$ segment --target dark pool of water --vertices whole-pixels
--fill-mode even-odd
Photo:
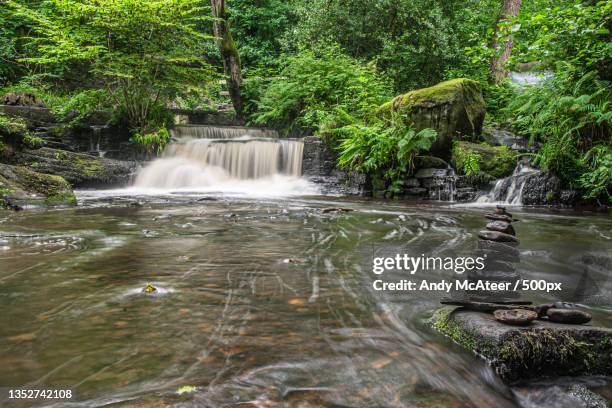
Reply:
[[[432,331],[427,322],[443,294],[422,292],[394,293],[372,291],[372,256],[401,253],[441,256],[473,256],[478,231],[485,223],[482,209],[318,198],[271,200],[224,199],[196,201],[202,197],[145,198],[91,198],[80,208],[0,214],[0,387],[49,387],[74,389],[78,399],[57,406],[98,406],[108,404],[148,406],[294,406],[361,407],[517,407],[516,395],[480,359]],[[518,269],[522,277],[564,282],[563,293],[527,292],[523,296],[536,302],[562,299],[576,301],[590,308],[596,325],[612,326],[610,266],[612,247],[612,218],[516,209],[522,257]],[[421,276],[432,281],[455,278],[452,272],[430,271]],[[334,204],[356,210],[345,214],[324,214],[319,210]],[[160,288],[157,296],[145,296],[140,291],[148,282]],[[589,280],[589,292],[575,291],[585,277]],[[195,392],[177,394],[181,386],[196,386]],[[406,277],[400,273],[388,273],[388,281]]]

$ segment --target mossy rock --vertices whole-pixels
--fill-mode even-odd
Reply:
[[[445,169],[449,167],[449,164],[444,160],[440,158],[433,156],[416,156],[414,160],[414,165],[416,169],[431,168],[441,169]]]
[[[443,158],[449,156],[453,141],[461,137],[475,138],[481,135],[486,110],[481,88],[478,82],[464,78],[459,78],[440,83],[431,87],[415,90],[396,97],[391,101],[382,105],[377,113],[388,120],[395,114],[409,117],[417,129],[434,128],[438,133],[438,137],[431,150],[442,154]]]
[[[55,206],[76,205],[76,198],[69,183],[60,176],[43,174],[31,170],[25,167],[0,164],[0,196],[5,197],[12,203],[22,206],[26,205],[45,206]]]
[[[85,154],[62,150],[43,147],[38,149],[26,149],[14,152],[4,159],[12,164],[26,166],[38,172],[47,174],[60,175],[74,187],[93,187],[122,186],[127,185],[136,168],[136,164],[132,162],[126,162],[96,157]]]
[[[433,327],[438,331],[448,336],[458,344],[486,359],[502,379],[508,382],[547,376],[612,375],[612,329],[582,325],[556,324],[544,321],[536,321],[526,327],[508,326],[496,321],[491,314],[463,310],[450,307],[446,307],[435,312],[431,320]]]
[[[479,167],[481,171],[485,172],[495,178],[500,178],[505,177],[511,174],[516,166],[516,153],[507,146],[492,146],[486,143],[479,144],[475,143],[457,141],[453,146],[451,162],[456,170],[463,172],[465,162],[470,153],[480,155]]]

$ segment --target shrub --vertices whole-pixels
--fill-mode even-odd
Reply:
[[[161,128],[155,131],[143,134],[139,133],[134,133],[130,140],[135,143],[136,143],[145,149],[146,152],[150,154],[155,153],[159,155],[163,150],[170,140],[170,134],[166,128]]]
[[[429,150],[437,135],[436,131],[432,129],[425,129],[418,132],[402,116],[396,116],[389,122],[378,121],[371,124],[356,123],[344,126],[333,131],[334,136],[341,139],[340,148],[339,165],[347,169],[360,171],[370,174],[381,174],[387,183],[388,191],[393,195],[399,193],[403,184],[405,176],[414,170],[414,158],[420,151]]]
[[[612,145],[612,112],[610,108],[612,97],[612,90],[609,82],[600,80],[594,71],[585,73],[580,69],[567,63],[560,63],[554,77],[539,87],[535,87],[515,96],[505,111],[508,118],[519,131],[530,136],[530,143],[540,142],[544,144],[536,156],[536,163],[546,170],[552,171],[570,186],[583,189],[585,197],[593,198],[604,192],[601,188],[601,183],[596,181],[592,185],[589,180],[602,180],[608,172],[605,168],[606,153]]]
[[[256,124],[275,126],[287,131],[295,127],[309,128],[318,131],[324,128],[333,128],[346,124],[342,119],[345,114],[361,118],[365,117],[375,108],[391,96],[391,88],[389,82],[379,75],[372,64],[366,65],[341,53],[337,47],[327,47],[317,51],[303,50],[296,55],[287,57],[280,76],[271,82],[262,93],[261,99],[257,103],[258,112],[251,117]]]

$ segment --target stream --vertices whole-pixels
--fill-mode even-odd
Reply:
[[[76,396],[71,402],[40,402],[39,406],[86,407],[109,406],[252,407],[521,407],[521,394],[501,382],[484,361],[433,331],[427,321],[445,294],[436,292],[382,292],[373,290],[372,257],[397,254],[444,256],[472,256],[478,232],[485,224],[484,207],[402,202],[316,196],[256,197],[187,190],[169,194],[125,190],[121,192],[78,191],[79,208],[0,213],[0,383],[3,387],[72,389]],[[537,303],[562,299],[584,305],[593,315],[593,325],[612,326],[612,283],[609,279],[612,248],[612,220],[611,216],[513,207],[522,258],[516,269],[523,278],[563,282],[563,292],[525,292],[523,296]],[[428,281],[456,278],[452,271],[419,271]],[[342,206],[355,210],[347,213],[322,213],[322,207]],[[407,277],[401,272],[384,272],[389,282]],[[141,293],[148,282],[159,288],[155,296]],[[594,384],[611,396],[609,384]],[[178,393],[183,386],[193,386],[192,392]]]

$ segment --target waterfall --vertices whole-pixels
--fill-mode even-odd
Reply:
[[[138,172],[134,185],[137,188],[172,189],[208,189],[229,190],[237,186],[239,191],[261,189],[265,183],[264,189],[287,188],[295,190],[298,183],[303,189],[305,180],[300,179],[302,171],[303,141],[286,139],[255,137],[251,135],[244,135],[245,132],[258,134],[251,129],[244,128],[239,132],[234,128],[226,128],[202,126],[180,127],[178,132],[184,136],[166,147],[162,157],[153,161]],[[263,134],[271,131],[257,129]],[[197,134],[206,138],[195,138]],[[222,137],[209,138],[213,135]],[[230,137],[236,134],[240,137]]]
[[[530,166],[529,161],[520,161],[514,171],[512,175],[506,178],[497,180],[492,190],[488,194],[483,195],[476,200],[477,203],[501,203],[511,205],[522,205],[522,200],[523,190],[526,182],[529,177],[539,172],[540,171]]]
[[[233,139],[248,135],[259,138],[278,138],[279,136],[277,131],[270,129],[251,128],[235,126],[220,126],[198,125],[183,125],[174,127],[170,132],[172,137],[176,139],[184,139],[188,138],[197,139]]]

